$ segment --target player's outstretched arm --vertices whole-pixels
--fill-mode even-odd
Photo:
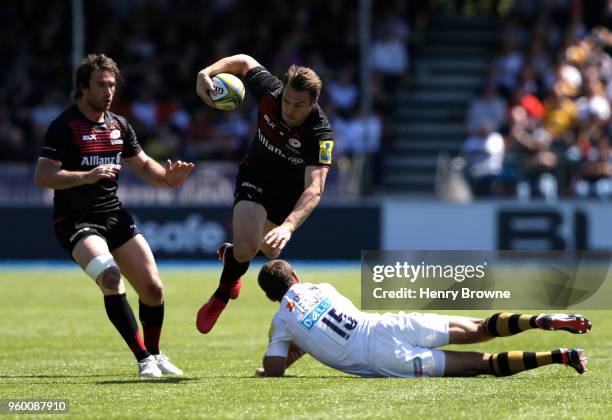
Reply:
[[[165,167],[161,165],[156,161],[147,155],[145,152],[142,151],[135,156],[125,159],[132,170],[142,179],[151,185],[167,187],[179,187],[187,178],[189,174],[193,169],[195,165],[189,162],[184,162],[180,160],[174,163],[169,160],[166,161]]]
[[[38,159],[35,171],[34,180],[37,186],[45,187],[58,190],[76,187],[82,185],[89,184],[93,184],[103,179],[115,179],[118,173],[121,169],[121,165],[109,164],[100,165],[89,171],[70,171],[62,169],[61,162],[42,157]]]
[[[214,86],[211,77],[220,73],[229,73],[244,76],[252,69],[261,65],[253,58],[245,54],[240,54],[232,56],[226,57],[203,69],[197,74],[196,91],[199,97],[208,105],[214,108],[214,104],[210,96],[212,91],[214,90]]]
[[[287,357],[275,356],[265,356],[263,364],[264,368],[257,368],[255,375],[258,376],[272,376],[276,377],[284,375],[284,371],[295,362],[302,357],[305,353],[302,349],[295,345],[291,344],[288,351]],[[268,366],[269,370],[265,367]]]
[[[306,219],[318,204],[323,193],[327,174],[329,168],[325,166],[307,166],[305,173],[305,189],[296,204],[293,210],[281,225],[269,231],[264,237],[262,242],[274,249],[282,250],[286,245],[290,239],[292,234]]]

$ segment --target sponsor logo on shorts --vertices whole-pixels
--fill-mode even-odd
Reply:
[[[72,243],[75,238],[82,233],[92,230],[91,228],[87,227],[80,229],[71,236],[70,235],[69,242]]]
[[[324,299],[307,314],[303,317],[300,323],[302,326],[309,330],[316,324],[331,306],[329,299]]]
[[[332,140],[327,140],[323,141],[319,141],[319,163],[324,164],[332,164],[332,154],[333,144],[334,144]]]
[[[243,181],[241,184],[241,188],[242,187],[253,189],[259,193],[263,193],[263,189],[247,181]]]

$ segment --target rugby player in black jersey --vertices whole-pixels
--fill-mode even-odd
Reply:
[[[164,168],[142,150],[130,125],[124,118],[109,111],[120,75],[117,65],[112,59],[102,54],[89,54],[78,67],[75,76],[74,104],[53,121],[47,130],[44,146],[36,167],[35,178],[36,185],[54,189],[54,211],[53,222],[57,238],[73,259],[101,288],[108,317],[131,349],[138,362],[140,376],[158,377],[164,374],[183,374],[158,348],[164,315],[164,302],[163,287],[150,247],[135,225],[133,219],[123,208],[116,195],[118,178],[124,162],[140,177],[149,184],[164,187],[179,187],[194,167],[192,163],[167,161]],[[122,275],[128,280],[139,296],[139,316],[143,329],[142,337],[132,310],[127,301]]]
[[[322,83],[318,75],[311,69],[295,65],[288,69],[282,81],[270,73],[253,58],[247,55],[239,54],[222,59],[198,72],[196,91],[204,102],[214,108],[210,94],[214,88],[211,77],[219,73],[231,73],[242,77],[258,104],[258,128],[253,137],[250,151],[240,165],[236,181],[233,215],[233,244],[222,244],[217,252],[219,258],[224,264],[219,286],[212,296],[198,312],[196,326],[201,333],[209,333],[230,299],[237,299],[241,284],[241,277],[247,270],[251,259],[260,251],[270,258],[276,258],[290,239],[294,231],[303,223],[319,202],[323,193],[327,173],[332,160],[333,132],[328,119],[318,104]]]

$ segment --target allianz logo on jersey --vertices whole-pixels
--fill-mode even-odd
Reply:
[[[120,164],[121,156],[122,152],[119,152],[116,156],[112,157],[102,156],[97,155],[83,156],[81,162],[81,166],[96,166],[104,164]]]
[[[300,322],[300,324],[309,330],[314,326],[317,322],[326,312],[331,306],[330,300],[326,298],[319,303],[316,307],[312,309],[312,311],[305,315]]]
[[[286,156],[280,148],[270,143],[270,142],[263,134],[259,128],[257,131],[257,135],[260,142],[263,146],[273,153],[285,159],[294,164],[300,164],[304,162],[303,159],[290,156]]]

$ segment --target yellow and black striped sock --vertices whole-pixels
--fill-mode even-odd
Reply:
[[[492,375],[499,376],[509,376],[524,371],[551,364],[562,364],[567,363],[567,357],[564,362],[563,350],[559,349],[553,351],[541,352],[529,352],[515,351],[496,353],[491,355],[489,359],[489,368]]]
[[[489,317],[485,321],[485,331],[489,336],[496,337],[510,336],[534,328],[539,328],[536,322],[538,315],[526,315],[504,312],[502,313],[497,313]]]

